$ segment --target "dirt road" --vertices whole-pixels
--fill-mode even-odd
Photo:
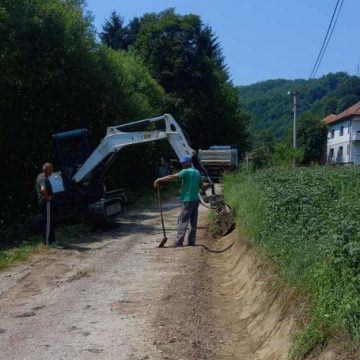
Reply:
[[[68,249],[55,249],[45,254],[37,254],[27,263],[0,274],[0,353],[2,359],[121,359],[210,358],[213,353],[210,335],[201,329],[211,324],[211,318],[205,317],[207,299],[201,300],[208,290],[206,275],[206,263],[203,254],[205,250],[200,247],[169,248],[157,249],[157,245],[162,238],[158,210],[154,209],[140,213],[129,214],[119,227],[103,234],[94,236],[85,243],[75,244]],[[175,233],[178,204],[167,204],[165,219],[171,239]],[[172,350],[180,348],[180,352]]]
[[[156,208],[145,211],[131,213],[113,230],[93,236],[83,243],[76,243],[66,249],[56,249],[34,255],[28,263],[18,266],[0,274],[0,359],[124,359],[129,360],[152,359],[219,359],[264,360],[287,359],[295,326],[293,317],[285,312],[267,288],[266,281],[269,270],[258,263],[247,247],[236,240],[235,233],[220,240],[213,240],[206,229],[206,214],[204,208],[199,228],[198,246],[179,248],[156,248],[162,237],[158,212]],[[165,207],[165,221],[170,239],[174,239],[179,203],[167,203]]]

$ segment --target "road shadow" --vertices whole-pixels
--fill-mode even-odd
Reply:
[[[136,220],[140,221],[149,220],[153,219],[159,216],[158,213],[151,213],[153,214],[145,213],[126,213],[125,216],[120,219],[119,220],[119,224],[123,219],[128,220]]]
[[[87,251],[93,250],[92,248],[81,246],[73,244],[65,244],[67,245],[59,246],[64,250],[74,250],[79,252],[82,253],[89,252]]]

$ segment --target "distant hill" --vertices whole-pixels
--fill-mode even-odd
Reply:
[[[308,111],[323,117],[331,113],[339,113],[348,107],[360,100],[360,78],[357,76],[351,76],[344,72],[330,73],[318,79],[314,79],[309,82],[303,79],[291,80],[280,79],[263,81],[251,85],[238,87],[240,98],[243,106],[252,116],[252,127],[255,138],[263,130],[269,130],[273,132],[276,137],[281,137],[284,133],[292,124],[292,99],[287,92],[295,90],[298,92],[298,114]]]

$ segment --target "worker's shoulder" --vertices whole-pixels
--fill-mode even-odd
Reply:
[[[46,184],[48,180],[44,174],[42,173],[40,173],[36,178],[35,184],[38,186],[40,186]]]
[[[43,173],[39,173],[36,178],[36,182],[43,180],[45,180],[45,175]]]
[[[194,174],[194,173],[196,174],[200,174],[200,172],[196,169],[191,167],[189,168],[181,170],[185,172],[185,173]]]
[[[191,176],[193,174],[199,175],[200,177],[200,173],[197,169],[193,168],[189,167],[191,168],[182,169],[178,174],[180,177],[187,176]]]
[[[198,170],[194,168],[192,168],[192,172],[199,176],[200,176],[200,174],[199,170]]]

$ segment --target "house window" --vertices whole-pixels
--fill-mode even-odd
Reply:
[[[344,131],[344,127],[342,125],[340,128],[340,136],[343,136]]]
[[[330,137],[331,139],[334,138],[335,132],[335,131],[333,128],[330,133]]]
[[[329,153],[329,161],[333,161],[334,153],[334,149],[332,148],[330,148]]]

